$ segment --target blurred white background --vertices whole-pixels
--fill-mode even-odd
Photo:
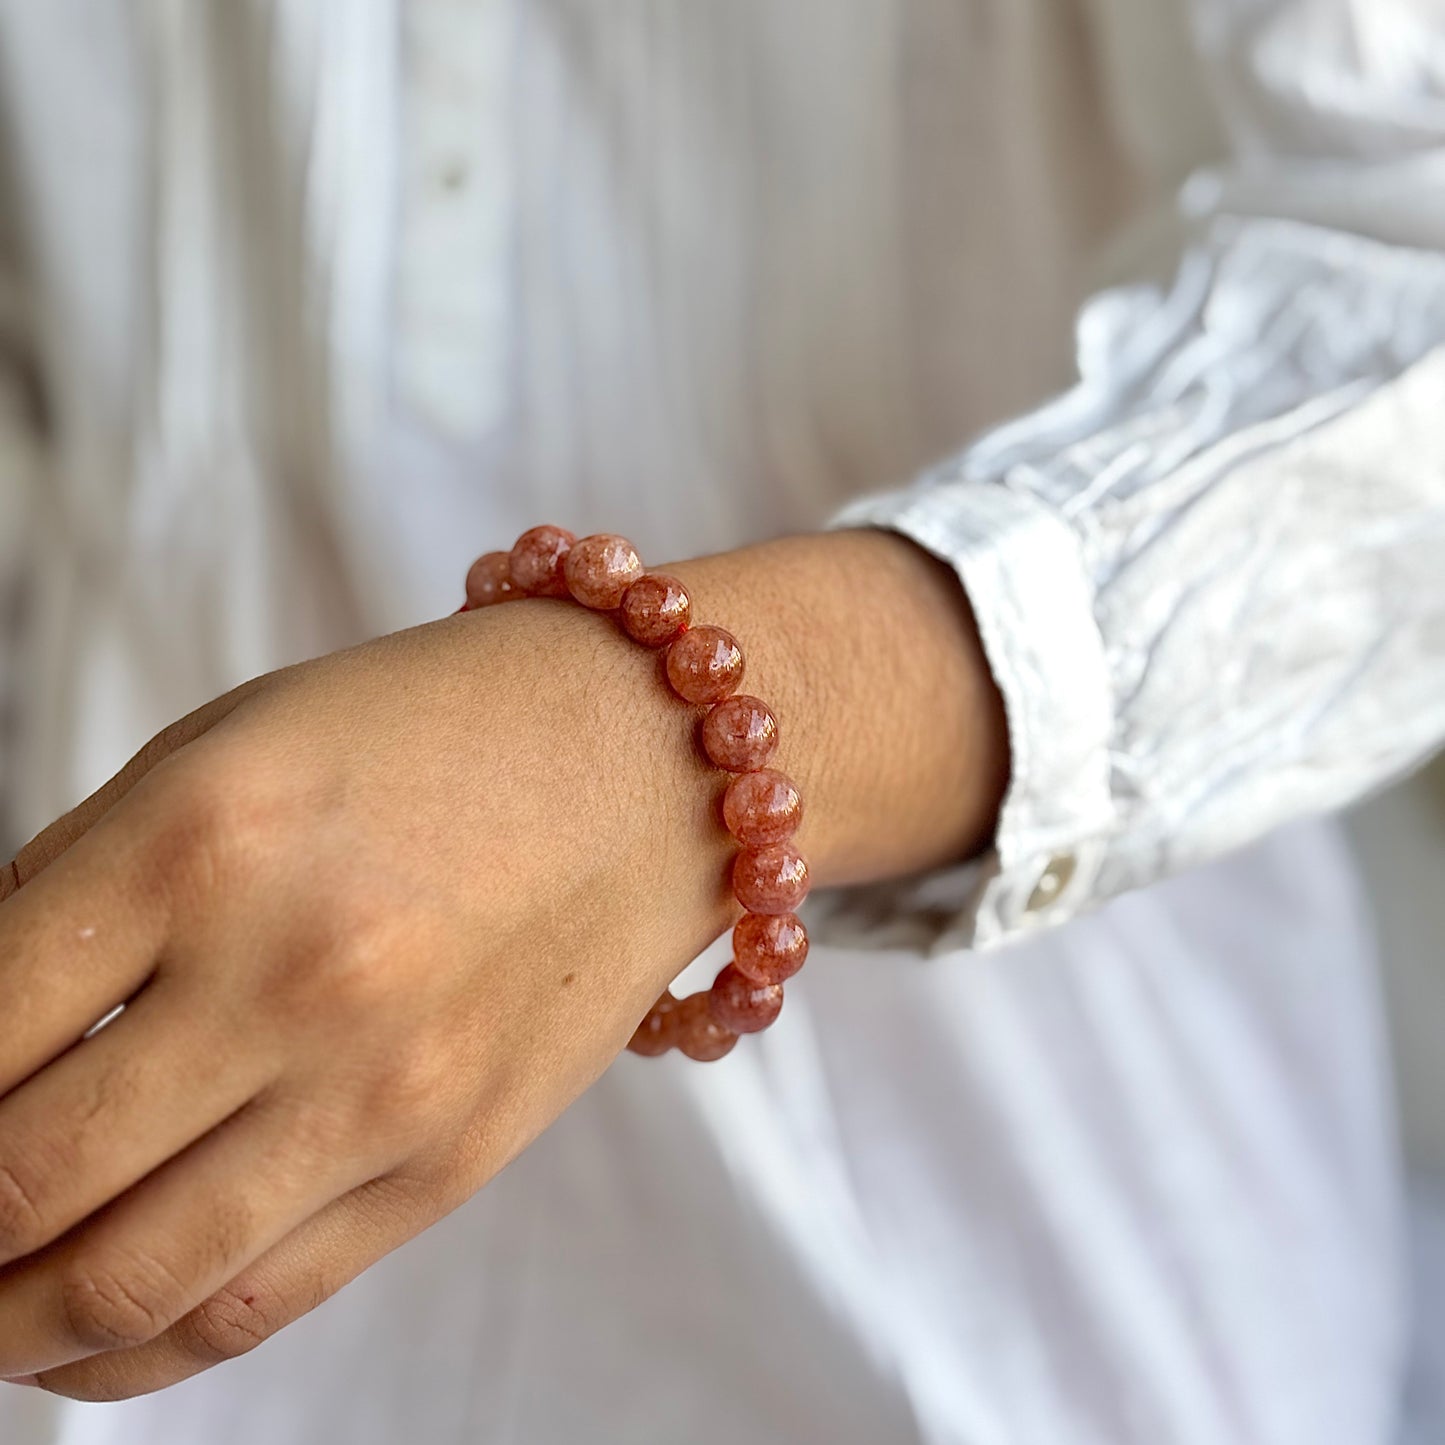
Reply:
[[[1408,1400],[1407,1445],[1438,1445],[1445,1436],[1445,1106],[1445,866],[1445,758],[1423,773],[1357,808],[1348,821],[1375,903],[1381,938],[1384,982],[1399,1081],[1402,1139],[1411,1171],[1414,1227],[1412,1270],[1417,1315],[1416,1356]]]

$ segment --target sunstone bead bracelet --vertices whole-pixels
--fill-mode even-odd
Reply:
[[[783,773],[768,765],[780,739],[777,718],[763,701],[737,692],[744,673],[744,656],[734,636],[719,626],[693,624],[691,597],[679,579],[645,571],[636,548],[621,535],[599,534],[578,539],[562,528],[545,525],[526,530],[509,552],[490,552],[477,559],[468,572],[463,612],[524,597],[570,598],[591,609],[613,613],[628,636],[646,647],[664,650],[664,671],[671,690],[686,703],[706,708],[700,719],[699,743],[709,762],[734,775],[722,798],[722,822],[740,846],[731,871],[733,894],[745,910],[732,935],[733,957],[707,990],[679,999],[666,990],[638,1026],[628,1046],[635,1053],[656,1057],[675,1047],[694,1060],[711,1061],[729,1054],[741,1034],[760,1031],[772,1023],[783,1006],[783,982],[802,967],[809,949],[806,931],[794,912],[810,888],[807,862],[791,841],[802,819],[803,803],[796,785]]]

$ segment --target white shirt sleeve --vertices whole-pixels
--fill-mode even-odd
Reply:
[[[991,855],[966,869],[825,900],[819,921],[871,942],[985,946],[1009,940],[1243,844],[1289,819],[1343,805],[1421,761],[1445,739],[1445,25],[1426,21],[1427,5],[1310,0],[1270,5],[1268,26],[1251,0],[1198,0],[1199,49],[1234,130],[1235,163],[1186,187],[1194,234],[1170,287],[1116,289],[1090,302],[1078,322],[1078,386],[1050,405],[998,430],[903,491],[854,502],[832,524],[894,527],[953,564],[966,589],[1007,708],[1013,775]]]

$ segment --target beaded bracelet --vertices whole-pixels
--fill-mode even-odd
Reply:
[[[732,889],[745,912],[733,930],[733,957],[708,990],[680,999],[666,990],[638,1026],[628,1046],[635,1053],[655,1057],[674,1047],[699,1062],[719,1059],[732,1050],[740,1034],[763,1030],[776,1018],[783,1004],[783,982],[802,967],[808,951],[807,933],[794,911],[809,891],[808,864],[790,841],[802,818],[802,799],[789,777],[767,765],[778,743],[778,720],[761,699],[736,693],[744,672],[744,656],[734,636],[718,626],[691,624],[691,596],[677,578],[644,571],[637,550],[624,537],[604,533],[577,539],[565,529],[544,525],[525,531],[510,551],[480,556],[467,573],[464,612],[522,597],[571,598],[591,609],[614,612],[627,635],[646,647],[665,650],[665,673],[672,691],[685,702],[706,707],[699,729],[702,750],[712,764],[735,775],[722,796],[722,821],[740,846],[732,868]]]

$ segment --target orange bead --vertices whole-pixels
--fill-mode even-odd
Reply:
[[[490,552],[478,558],[469,569],[466,580],[466,597],[468,609],[476,609],[504,601],[517,595],[511,583],[509,554],[501,552]]]
[[[666,658],[667,677],[675,692],[686,701],[693,703],[715,703],[733,693],[741,682],[744,670],[744,658],[736,639],[723,628],[702,624],[686,632],[669,646]]]
[[[793,835],[802,820],[803,810],[802,797],[793,782],[784,774],[771,768],[736,776],[726,790],[723,800],[723,816],[728,830],[745,846],[758,847],[782,842]]]
[[[677,1020],[676,1046],[689,1057],[697,1061],[711,1061],[722,1058],[736,1046],[738,1034],[722,1026],[712,1017],[709,992],[699,992],[679,1001],[676,1012]]]
[[[628,635],[643,645],[656,648],[672,641],[690,624],[691,600],[685,586],[678,580],[665,574],[645,573],[628,588],[622,599],[620,610],[620,620]]]
[[[763,767],[776,747],[778,739],[778,726],[774,714],[760,699],[746,695],[734,695],[715,705],[701,723],[702,746],[706,755],[717,767],[736,772],[746,772]]]
[[[712,1018],[723,1027],[737,1034],[757,1032],[767,1027],[775,1020],[783,1005],[783,989],[780,984],[760,985],[749,979],[730,963],[719,972],[708,995]]]
[[[765,915],[746,913],[734,928],[732,939],[735,967],[756,984],[780,984],[796,973],[806,960],[809,944],[805,928],[795,914]]]
[[[571,532],[554,526],[542,525],[528,530],[520,536],[509,554],[510,577],[513,587],[528,596],[568,597],[568,587],[562,570],[567,555],[575,539]]]
[[[651,1007],[647,1014],[637,1027],[627,1047],[633,1052],[646,1056],[659,1056],[675,1045],[678,1029],[678,1001],[668,990]]]
[[[759,848],[744,848],[737,854],[732,875],[734,894],[744,908],[753,913],[776,915],[794,912],[809,892],[809,880],[807,862],[790,842]]]
[[[627,539],[615,534],[594,534],[574,543],[564,558],[563,573],[568,589],[575,600],[587,607],[600,610],[617,609],[630,585],[642,574],[642,563],[636,550]]]

